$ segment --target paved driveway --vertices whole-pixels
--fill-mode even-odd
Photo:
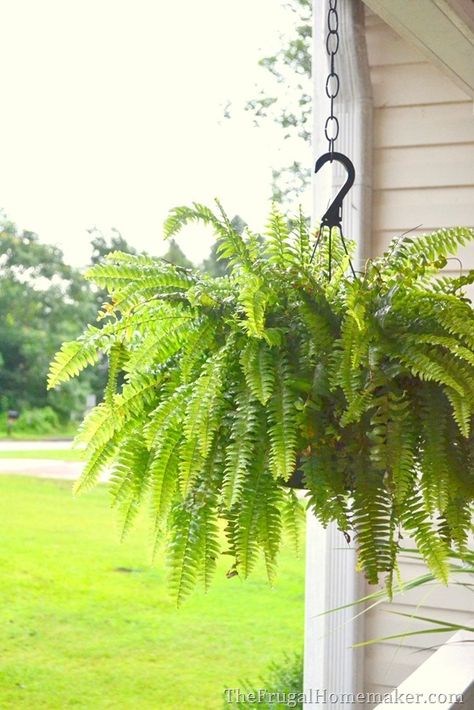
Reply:
[[[20,459],[6,458],[0,460],[0,474],[13,474],[38,477],[43,478],[57,478],[61,479],[74,480],[78,478],[84,466],[84,462],[51,460],[45,459]]]
[[[77,461],[65,461],[50,459],[30,459],[0,458],[0,474],[12,474],[48,478],[75,480],[79,477],[85,464]],[[0,444],[0,451],[16,451],[69,450],[72,442],[67,440],[47,441],[28,441],[2,440]],[[105,482],[109,477],[108,472],[104,472],[100,480]]]
[[[16,440],[0,440],[0,451],[25,451],[60,450],[67,450],[71,448],[72,440],[68,440],[34,441],[30,440],[26,441]]]

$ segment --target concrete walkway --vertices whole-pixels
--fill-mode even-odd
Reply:
[[[66,461],[51,459],[19,458],[0,458],[0,475],[19,475],[53,479],[76,480],[80,476],[85,465],[84,461]],[[0,451],[12,451],[67,450],[71,448],[72,441],[59,440],[55,441],[5,441],[0,441]],[[105,470],[100,477],[100,482],[107,482],[110,477],[110,470]]]
[[[27,451],[60,450],[69,450],[72,445],[72,440],[42,440],[38,441],[32,440],[26,440],[24,441],[7,439],[9,440],[0,440],[0,451]]]
[[[6,458],[0,460],[0,474],[9,474],[31,476],[42,478],[48,478],[72,480],[76,480],[80,475],[84,466],[83,462],[42,459],[20,459]]]

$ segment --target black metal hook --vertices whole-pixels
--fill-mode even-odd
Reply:
[[[317,160],[315,166],[315,174],[328,162],[336,161],[343,165],[347,171],[347,177],[345,182],[322,217],[320,227],[326,226],[330,228],[337,227],[341,228],[342,218],[342,204],[344,199],[354,182],[355,178],[355,169],[353,163],[346,155],[336,152],[329,152],[320,156]]]

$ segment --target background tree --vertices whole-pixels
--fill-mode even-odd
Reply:
[[[50,358],[61,341],[72,336],[76,332],[78,325],[89,321],[97,305],[90,288],[78,270],[65,263],[61,250],[54,246],[42,244],[34,233],[27,231],[19,231],[14,223],[2,216],[0,225],[0,406],[4,409],[42,408],[50,404],[63,419],[68,419],[71,412],[82,413],[86,393],[88,389],[86,377],[75,387],[71,387],[62,394],[46,392],[45,376]]]
[[[105,236],[102,231],[95,227],[88,230],[91,237],[90,243],[92,248],[91,261],[92,265],[99,263],[105,255],[113,251],[120,251],[131,254],[136,254],[137,252],[126,240],[118,230],[114,228],[111,229],[112,235],[109,237]]]
[[[248,101],[245,107],[253,116],[255,125],[264,127],[270,120],[282,126],[282,140],[292,142],[296,149],[302,144],[306,146],[311,140],[311,37],[312,33],[311,18],[311,0],[290,0],[285,3],[291,17],[289,23],[294,26],[290,36],[281,36],[281,47],[275,54],[263,57],[258,64],[267,71],[271,80],[269,85],[262,81],[256,96]],[[310,166],[296,159],[290,164],[279,167],[275,165],[272,175],[272,192],[273,200],[279,203],[290,202],[295,203],[309,184],[310,178]],[[228,107],[225,115],[230,118],[231,112]]]
[[[230,274],[229,263],[229,259],[219,255],[218,250],[219,242],[215,242],[212,246],[210,252],[209,257],[203,260],[200,268],[205,272],[215,277],[224,276]],[[242,235],[246,226],[246,222],[239,215],[235,215],[231,220],[230,224],[237,234]]]
[[[162,256],[165,260],[178,266],[186,268],[191,268],[193,264],[186,256],[177,242],[173,238],[169,242],[168,251]]]
[[[21,412],[51,407],[63,423],[83,415],[88,394],[94,394],[100,401],[107,377],[106,361],[95,371],[88,372],[75,383],[71,383],[62,391],[46,392],[46,377],[49,361],[61,342],[70,339],[88,322],[95,319],[95,315],[107,297],[105,290],[94,288],[84,279],[81,270],[67,264],[60,248],[40,242],[37,235],[29,231],[20,231],[14,223],[1,214],[0,219],[0,412],[15,408]],[[89,231],[91,238],[91,264],[98,264],[109,251],[122,251],[136,255],[136,251],[116,229],[109,238],[95,228]]]

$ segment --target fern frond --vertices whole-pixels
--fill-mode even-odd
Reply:
[[[273,367],[273,356],[270,348],[265,341],[252,340],[250,340],[242,351],[240,359],[247,385],[255,398],[259,400],[262,405],[266,405],[273,392],[275,383],[275,375]]]
[[[160,381],[155,375],[138,374],[131,380],[124,385],[121,393],[115,396],[114,401],[114,410],[115,414],[125,419],[138,416],[147,408],[152,404],[156,397]]]
[[[192,207],[181,206],[172,210],[164,225],[164,235],[166,239],[175,236],[186,224],[197,221],[212,226],[218,238],[219,245],[218,256],[229,259],[233,262],[237,261],[251,269],[252,263],[246,244],[241,236],[233,228],[218,202],[217,205],[221,212],[221,220],[210,209],[201,204],[194,202]]]
[[[183,439],[180,449],[179,482],[182,496],[185,497],[189,492],[193,484],[199,476],[203,469],[205,464],[205,459],[202,455],[198,439],[196,437],[189,439]]]
[[[101,330],[93,326],[89,326],[82,337],[75,341],[65,342],[55,356],[50,366],[48,377],[48,389],[52,389],[58,385],[67,381],[76,376],[89,365],[93,365],[98,362],[105,339]]]
[[[301,533],[305,519],[303,507],[293,489],[289,489],[283,493],[283,501],[281,511],[283,527],[291,543],[295,555],[299,558],[301,545]]]
[[[253,397],[247,388],[242,388],[235,398],[235,410],[232,415],[232,421],[230,431],[230,441],[226,447],[223,487],[222,491],[225,504],[230,508],[238,501],[241,495],[254,460],[257,434],[259,430],[257,419],[257,408]]]
[[[202,521],[202,535],[203,541],[202,560],[200,574],[204,587],[205,592],[209,590],[216,568],[217,560],[220,553],[219,530],[217,519],[217,513],[213,507],[208,506],[201,511]]]
[[[118,442],[115,438],[111,438],[100,445],[90,454],[89,459],[85,465],[78,480],[74,483],[73,492],[76,495],[84,492],[94,487],[97,483],[101,474],[113,459],[116,453]]]
[[[466,438],[468,438],[470,434],[473,411],[473,403],[466,397],[461,395],[455,390],[449,387],[445,389],[446,395],[452,406],[454,418],[462,435]]]
[[[281,478],[286,482],[293,473],[296,463],[297,422],[295,404],[295,397],[291,389],[292,376],[287,359],[284,355],[280,355],[275,364],[275,389],[268,406],[269,416],[270,458],[270,468],[275,478]]]
[[[83,421],[74,440],[74,447],[86,446],[88,451],[94,451],[111,439],[113,435],[120,423],[113,408],[107,403],[103,402],[90,411]]]
[[[105,288],[111,293],[120,292],[122,288],[132,286],[137,290],[154,289],[170,288],[186,290],[195,283],[196,279],[190,272],[163,261],[155,262],[151,265],[144,265],[140,259],[131,255],[126,263],[101,263],[91,267],[84,276],[101,288]]]
[[[191,315],[184,316],[177,314],[176,320],[166,324],[166,326],[150,333],[130,354],[126,369],[130,372],[141,371],[146,371],[151,367],[156,368],[157,365],[162,365],[170,358],[178,353],[189,335],[194,329]]]
[[[267,576],[270,583],[274,583],[276,567],[276,561],[280,545],[282,526],[280,507],[281,507],[281,493],[279,489],[274,486],[274,482],[269,474],[262,476],[261,496],[258,513],[258,519],[256,533],[259,544],[263,552],[265,561]]]
[[[117,385],[119,376],[124,367],[129,355],[127,349],[121,340],[113,344],[110,350],[108,361],[108,377],[106,387],[104,393],[104,399],[109,407],[113,407],[113,398],[117,391]]]
[[[417,424],[413,416],[413,404],[404,394],[398,395],[391,392],[388,395],[388,418],[386,428],[387,467],[393,487],[393,496],[396,505],[402,505],[407,497],[411,495],[416,479],[416,459],[418,439],[417,434]]]
[[[245,318],[242,322],[243,327],[248,334],[258,338],[263,338],[265,335],[265,318],[266,310],[270,297],[269,289],[265,286],[263,280],[259,276],[246,275],[245,282],[239,294],[239,299]]]
[[[265,488],[264,477],[269,475],[266,469],[264,457],[261,452],[257,452],[251,471],[246,480],[246,485],[236,513],[235,530],[235,536],[234,540],[237,565],[244,578],[248,577],[255,565],[258,555],[258,536],[259,516]]]
[[[465,395],[463,383],[453,376],[452,372],[446,370],[436,357],[436,354],[432,352],[428,354],[420,348],[416,348],[412,346],[405,346],[398,354],[399,358],[407,367],[411,373],[423,381],[433,381],[443,385],[455,391],[461,396]]]
[[[150,481],[149,471],[154,455],[134,436],[122,443],[119,457],[112,473],[110,491],[114,505],[119,508],[121,521],[121,539],[123,540],[132,528],[143,500],[148,489]]]
[[[310,242],[310,235],[308,225],[308,221],[303,212],[300,205],[297,217],[295,219],[295,225],[294,229],[296,236],[296,240],[293,246],[294,260],[299,269],[305,271],[310,267],[312,248]]]
[[[421,421],[421,472],[421,488],[426,507],[430,515],[434,514],[436,510],[444,511],[448,503],[451,484],[450,469],[447,451],[450,444],[447,429],[447,422],[450,415],[448,403],[443,393],[438,391],[435,387],[427,385],[419,392],[419,406],[422,414]]]
[[[149,414],[143,430],[144,439],[150,449],[159,445],[161,436],[166,433],[169,428],[178,428],[185,416],[184,406],[189,396],[189,387],[184,385],[172,390],[167,396],[162,398],[158,406]]]
[[[202,457],[206,458],[210,450],[215,432],[219,425],[221,409],[224,402],[223,389],[224,385],[223,376],[229,350],[227,345],[214,354],[203,367],[201,374],[193,385],[193,391],[188,404],[184,424],[184,434],[189,442],[196,440]]]
[[[189,333],[182,347],[182,353],[179,364],[181,378],[184,383],[189,382],[192,377],[193,371],[201,365],[207,350],[209,349],[213,350],[215,343],[215,331],[216,325],[210,317],[197,326],[194,331]]]
[[[289,240],[290,236],[289,228],[286,220],[275,205],[273,205],[269,220],[267,224],[265,250],[269,263],[279,268],[283,269],[289,266],[293,260],[293,251]]]
[[[158,449],[154,453],[154,457],[150,467],[150,481],[152,514],[155,524],[155,531],[161,523],[166,520],[171,508],[178,482],[179,462],[179,452],[182,439],[182,435],[178,428],[170,427],[162,435]]]
[[[389,571],[391,567],[392,550],[391,541],[392,530],[391,525],[390,502],[383,480],[383,474],[367,464],[366,468],[357,474],[353,499],[352,518],[352,525],[356,533],[359,562],[369,582],[377,584],[380,571]]]
[[[336,521],[340,529],[346,532],[349,528],[348,515],[347,497],[343,472],[335,460],[334,452],[328,447],[318,447],[316,451],[310,455],[303,458],[300,464],[304,474],[304,484],[308,491],[308,505],[321,524],[325,527],[332,521]]]
[[[427,513],[424,508],[421,496],[414,490],[412,496],[406,501],[404,510],[401,517],[402,522],[407,531],[413,535],[417,548],[423,556],[436,578],[443,583],[447,585],[449,572],[448,565],[448,555],[449,549],[439,536],[433,529]]]
[[[192,510],[188,509],[183,505],[177,505],[174,510],[171,531],[172,536],[168,546],[168,552],[167,556],[169,572],[170,586],[174,594],[177,606],[180,606],[186,597],[192,590],[196,583],[203,554],[203,538],[200,515],[194,515]]]
[[[388,254],[392,260],[404,260],[419,266],[421,261],[423,263],[436,261],[443,257],[456,253],[459,247],[464,245],[474,239],[474,229],[463,227],[456,227],[454,228],[447,228],[438,230],[432,233],[413,237],[409,236],[394,240],[388,252]]]

